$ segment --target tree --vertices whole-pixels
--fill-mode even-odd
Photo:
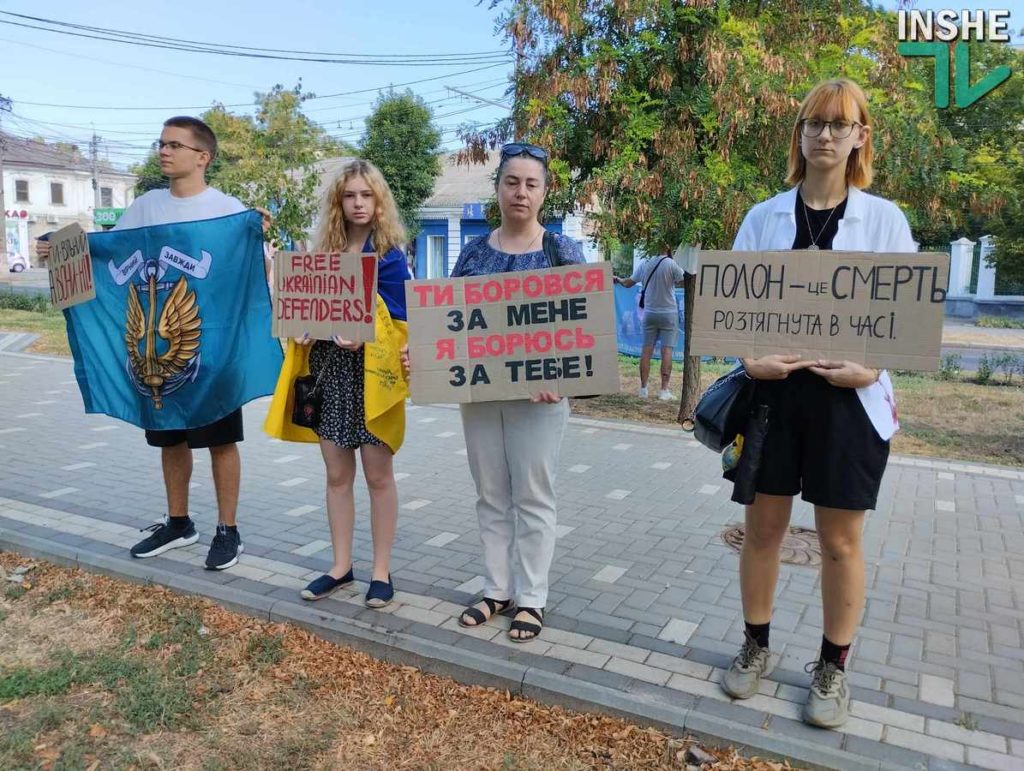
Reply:
[[[399,94],[392,90],[380,96],[366,122],[366,130],[360,146],[361,155],[379,168],[390,186],[411,238],[418,232],[418,209],[431,194],[436,180],[441,171],[439,152],[441,136],[432,123],[432,113],[421,98],[408,90]]]
[[[274,213],[274,228],[270,236],[281,247],[291,240],[304,239],[319,205],[316,195],[319,178],[316,162],[352,150],[337,142],[301,112],[301,105],[313,94],[303,93],[300,84],[290,90],[276,84],[269,92],[255,94],[255,115],[240,115],[229,112],[223,105],[215,105],[201,116],[218,138],[218,154],[207,173],[207,180],[210,185],[239,198],[245,205],[266,207]],[[160,173],[157,155],[153,154],[133,170],[139,177],[136,187],[137,195],[154,188],[168,186]]]
[[[130,168],[131,173],[136,175],[137,179],[134,189],[135,198],[145,193],[155,189],[163,189],[168,187],[168,180],[161,172],[158,153],[154,150],[150,152],[145,161]]]
[[[491,131],[465,135],[464,159],[479,160],[485,151],[516,133],[546,147],[573,172],[562,177],[573,200],[582,205],[598,199],[601,209],[593,215],[602,234],[658,254],[681,243],[728,249],[747,209],[783,189],[789,138],[799,101],[816,82],[845,75],[864,86],[872,105],[877,156],[875,191],[900,203],[913,223],[951,228],[964,217],[954,182],[937,161],[953,152],[955,141],[930,103],[931,95],[906,84],[907,61],[896,52],[895,16],[857,0],[779,0],[677,3],[666,0],[576,0],[558,4],[540,0],[494,0],[492,6],[507,6],[501,22],[521,57],[512,116]],[[698,359],[687,356],[680,416],[689,416],[699,394]]]
[[[350,149],[331,138],[322,127],[314,123],[301,112],[301,105],[313,94],[301,92],[301,83],[289,90],[277,84],[268,93],[256,93],[256,116],[238,116],[228,112],[222,105],[217,105],[202,116],[218,137],[219,153],[208,174],[209,183],[250,205],[268,207],[274,214],[274,239],[279,242],[304,239],[320,204],[316,194],[320,175],[315,163],[326,158],[343,154]]]

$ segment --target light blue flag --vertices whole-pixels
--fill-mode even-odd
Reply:
[[[200,427],[216,422],[252,399],[273,393],[283,357],[280,343],[271,336],[271,303],[265,273],[260,214],[250,211],[215,219],[88,234],[97,297],[65,310],[69,340],[86,412],[107,414],[146,429],[169,430]]]

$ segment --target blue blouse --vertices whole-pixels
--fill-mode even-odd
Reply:
[[[385,302],[391,316],[393,320],[407,321],[405,282],[411,279],[405,255],[402,250],[393,246],[389,251],[380,257],[378,264],[377,292]],[[371,235],[365,243],[363,249],[363,253],[371,253],[375,251]]]
[[[480,276],[489,274],[550,268],[550,263],[542,249],[521,254],[509,254],[494,248],[488,244],[489,233],[474,239],[464,246],[450,277]],[[571,239],[560,234],[555,234],[560,265],[577,264],[586,262],[579,245]]]

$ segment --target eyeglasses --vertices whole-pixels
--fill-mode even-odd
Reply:
[[[817,118],[803,119],[800,122],[802,135],[811,138],[818,137],[827,125],[833,139],[844,139],[849,137],[854,127],[863,125],[856,121],[840,120],[825,121]]]
[[[192,150],[196,152],[209,152],[206,150],[191,146],[175,141],[165,142],[161,140],[158,140],[153,143],[152,148],[157,151],[160,151],[167,148],[174,152],[184,148]]]
[[[547,165],[549,158],[547,151],[535,145],[527,143],[507,143],[501,149],[501,154],[502,158],[506,158],[515,157],[520,155],[527,154]]]

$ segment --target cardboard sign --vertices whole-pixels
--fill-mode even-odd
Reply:
[[[92,270],[92,263],[87,234],[80,225],[74,223],[57,231],[50,236],[49,269],[49,278],[52,303],[61,310],[94,299],[96,294]]]
[[[546,390],[564,396],[618,393],[619,381],[613,287],[610,263],[599,263],[453,279],[415,281],[406,283],[412,396],[416,403],[456,403],[524,399]]]
[[[759,252],[701,251],[691,346],[694,355],[757,357],[769,354],[796,353],[808,359],[848,360],[872,367],[927,371],[938,370],[945,300],[949,275],[949,255],[942,253],[870,253],[802,250]]]
[[[354,342],[372,342],[375,335],[377,256],[354,253],[324,253],[280,252],[274,255],[273,334],[280,338],[300,338],[307,332],[312,339],[330,339],[335,336]]]

